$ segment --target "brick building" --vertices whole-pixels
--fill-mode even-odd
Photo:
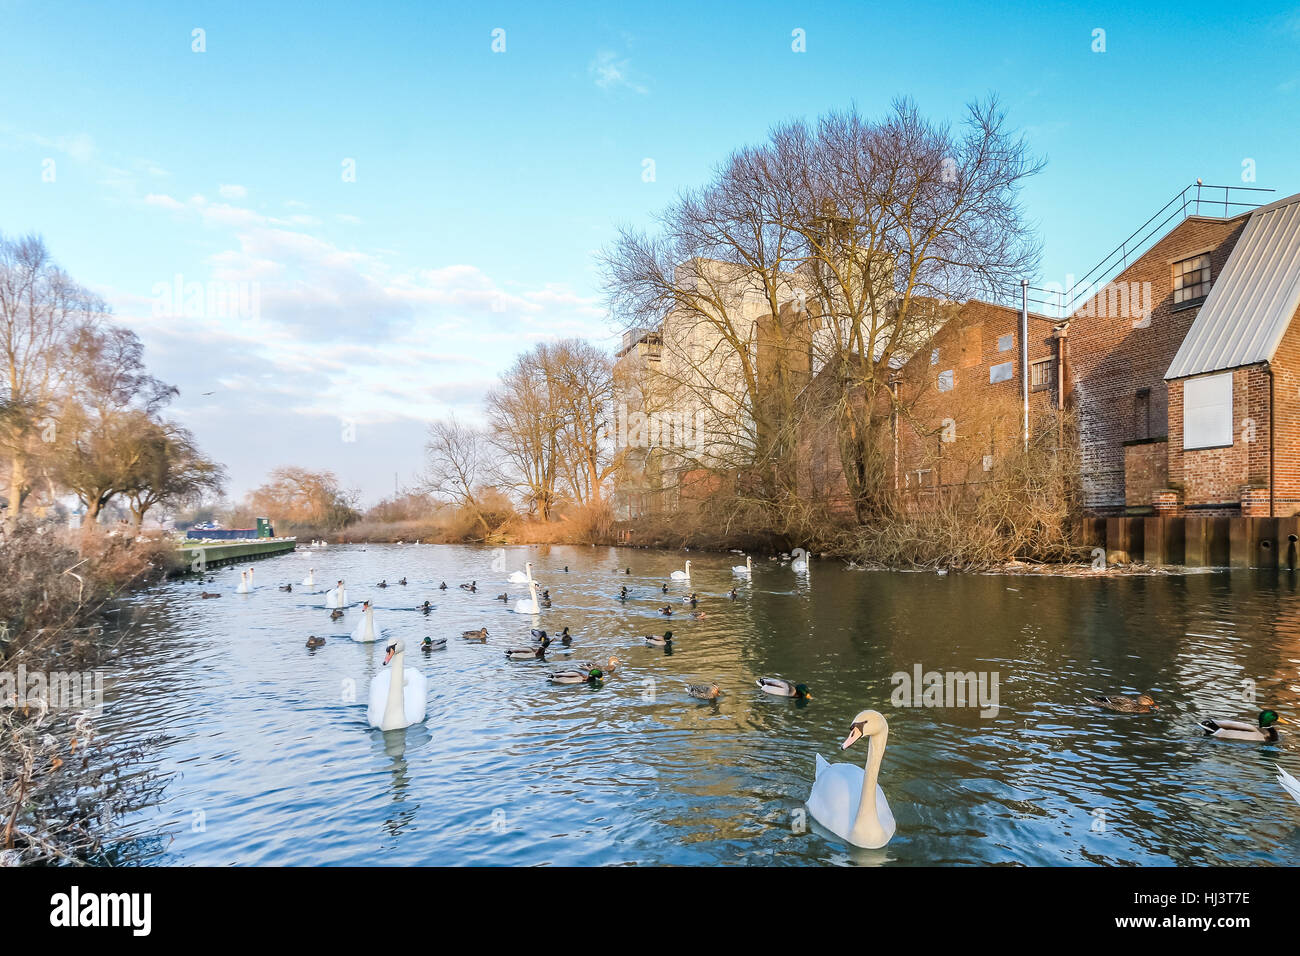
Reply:
[[[1287,517],[1300,513],[1300,322],[1300,193],[1251,212],[1220,272],[1212,276],[1196,318],[1166,372],[1169,396],[1169,492],[1160,499],[1161,510]]]
[[[1054,318],[1030,312],[1022,359],[1020,310],[974,300],[955,307],[933,339],[898,370],[891,454],[894,486],[907,504],[923,506],[927,497],[977,486],[1007,447],[1023,441],[1025,360],[1029,371],[1028,414],[1032,431],[1050,428],[1069,409],[1077,419],[1085,507],[1094,514],[1206,513],[1286,516],[1300,512],[1300,324],[1294,322],[1300,308],[1300,200],[1300,194],[1248,212],[1224,199],[1223,212],[1185,200],[1180,219],[1142,252],[1126,264],[1104,287]],[[846,494],[832,424],[823,422],[804,436],[803,458],[808,492],[832,498]]]

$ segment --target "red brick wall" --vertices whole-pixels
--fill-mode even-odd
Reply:
[[[930,480],[936,489],[985,480],[984,456],[997,457],[1005,447],[1022,442],[1023,420],[1021,389],[1019,312],[1014,309],[972,300],[900,371],[900,400],[911,409],[900,423],[898,472],[911,480],[900,479],[900,489]],[[1044,317],[1031,314],[1029,322],[1029,360],[1054,359],[1053,323]],[[1031,422],[1053,412],[1057,396],[1055,387],[1030,393]],[[992,367],[1011,362],[1011,378],[996,383],[989,381]],[[952,371],[953,389],[941,392],[938,388],[939,374]],[[1011,349],[999,349],[999,338],[1012,335]],[[931,469],[932,475],[916,476],[920,469]],[[939,351],[937,363],[932,361],[935,348]]]
[[[1153,494],[1168,487],[1168,461],[1167,440],[1158,440],[1129,445],[1124,448],[1125,462],[1125,504],[1130,509],[1151,508]]]
[[[1188,510],[1230,515],[1239,513],[1241,493],[1252,481],[1267,480],[1268,411],[1267,400],[1267,378],[1259,367],[1233,370],[1233,443],[1230,447],[1184,450],[1183,445],[1183,386],[1186,379],[1169,382],[1170,406],[1169,466],[1170,481],[1183,490],[1183,504]]]
[[[1276,516],[1283,517],[1300,513],[1300,310],[1297,311],[1279,346],[1272,362],[1274,394],[1274,429],[1275,441],[1274,466],[1274,507]],[[1262,467],[1267,469],[1266,461]]]
[[[1263,364],[1233,370],[1233,415],[1234,441],[1231,448],[1182,450],[1182,380],[1170,381],[1170,481],[1183,489],[1185,506],[1219,505],[1215,512],[1237,514],[1242,494],[1247,488],[1268,489],[1271,466],[1274,484],[1273,507],[1275,516],[1286,517],[1300,513],[1300,321],[1300,311],[1296,312],[1272,362],[1272,381]],[[1270,466],[1270,439],[1275,452]],[[1273,414],[1273,427],[1270,431],[1270,410]]]

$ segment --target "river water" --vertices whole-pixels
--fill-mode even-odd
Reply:
[[[1277,746],[1205,740],[1194,725],[1201,716],[1252,717],[1263,705],[1300,719],[1300,606],[1294,577],[1245,573],[1087,579],[855,571],[817,560],[808,579],[764,557],[734,603],[726,597],[738,555],[597,548],[380,545],[307,550],[257,563],[255,591],[237,595],[238,569],[214,570],[215,583],[171,582],[132,597],[133,624],[109,678],[101,729],[123,743],[161,732],[151,766],[171,777],[160,802],[127,818],[114,853],[122,861],[180,864],[1013,864],[1020,865],[1300,863],[1300,808],[1275,781],[1275,762],[1300,777],[1300,736],[1285,733]],[[854,715],[871,707],[890,721],[880,780],[898,823],[897,836],[881,850],[854,849],[803,818],[817,754],[864,763],[866,745],[838,751]],[[352,643],[357,607],[332,624],[319,591],[342,577],[351,602],[373,599],[378,625],[406,642],[408,663],[429,675],[428,719],[423,725],[385,734],[365,724],[366,691],[383,658],[383,646]],[[893,674],[981,671],[997,684],[997,713],[968,706],[897,706]],[[536,618],[511,612],[495,595],[523,596],[505,577],[531,559],[554,604]],[[553,664],[612,656],[623,664],[602,687],[549,685],[544,676]],[[508,662],[503,649],[528,643],[534,625],[557,634],[566,624],[577,638],[570,653],[554,647],[546,662]],[[1164,706],[1152,716],[1113,714],[1083,703],[1085,695],[1150,691]],[[814,699],[803,703],[763,695],[753,682],[763,675],[806,682]],[[713,680],[724,690],[717,703],[693,700],[683,683]],[[425,635],[448,637],[448,649],[425,656],[414,649]],[[640,640],[667,627],[675,632],[671,654]],[[690,556],[693,581],[659,587]],[[706,617],[692,621],[681,599],[693,588]],[[487,626],[487,645],[462,642],[462,630]],[[315,652],[303,646],[313,633],[328,640]],[[677,608],[669,624],[656,610],[666,602]],[[297,584],[315,567],[316,589]],[[476,594],[457,588],[475,578]]]

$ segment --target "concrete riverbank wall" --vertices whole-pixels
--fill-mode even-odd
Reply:
[[[184,563],[193,570],[217,567],[233,563],[257,560],[294,551],[296,547],[296,538],[261,538],[229,541],[189,541],[177,549]]]

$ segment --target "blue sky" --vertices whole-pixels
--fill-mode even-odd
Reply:
[[[371,501],[413,481],[421,465],[425,422],[449,411],[473,419],[482,392],[515,353],[548,336],[580,334],[612,344],[593,258],[621,222],[643,224],[682,187],[698,185],[735,146],[761,139],[775,122],[853,105],[872,116],[906,93],[931,117],[960,119],[965,101],[994,91],[1048,165],[1023,197],[1044,244],[1043,283],[1081,274],[1188,182],[1241,184],[1243,160],[1253,159],[1259,185],[1300,192],[1300,6],[1097,4],[1081,10],[1035,5],[697,4],[450,4],[31,3],[0,0],[0,55],[10,87],[0,106],[0,231],[39,232],[66,270],[110,300],[118,319],[142,334],[151,368],[183,390],[172,410],[232,472],[232,492],[242,494],[278,463],[330,468]],[[185,317],[157,304],[177,276],[204,289],[257,289],[256,306],[227,316],[206,307]],[[806,34],[806,53],[791,51],[794,29]],[[207,52],[192,51],[195,28],[203,29]],[[1105,53],[1091,50],[1097,28],[1105,30]],[[505,30],[505,52],[491,50],[497,28]],[[646,158],[655,161],[655,181],[642,180]]]

